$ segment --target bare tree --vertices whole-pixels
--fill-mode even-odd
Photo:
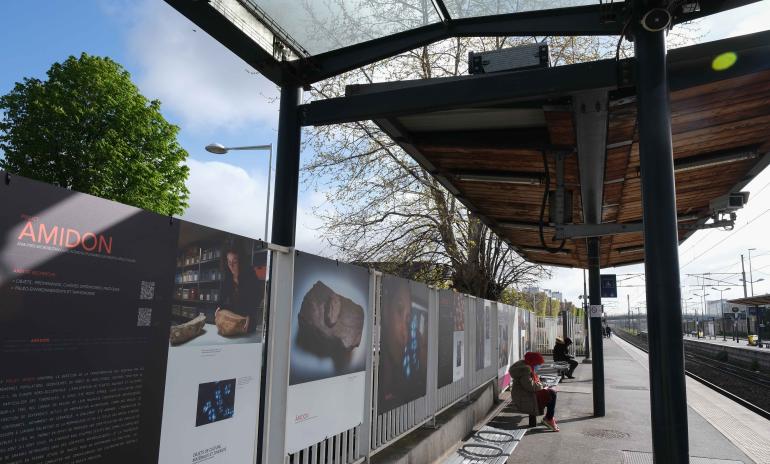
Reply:
[[[304,167],[305,184],[325,194],[327,209],[317,208],[316,212],[323,220],[323,237],[341,258],[353,261],[395,263],[400,264],[421,263],[438,272],[424,272],[420,279],[434,285],[450,285],[459,291],[490,299],[499,299],[507,288],[534,284],[550,275],[548,268],[527,262],[475,217],[371,121],[316,127],[308,130],[304,146],[314,154]],[[620,45],[615,37],[538,37],[520,38],[500,37],[495,38],[456,38],[425,46],[314,85],[310,93],[311,99],[325,99],[344,95],[346,85],[390,81],[457,76],[467,73],[467,57],[470,50],[483,51],[548,40],[554,66],[628,55],[631,47]],[[430,2],[421,0],[381,0],[367,3],[367,22],[379,17],[392,29],[429,21]],[[355,42],[368,28],[358,28],[344,33],[354,36],[338,36],[342,42]],[[466,1],[457,1],[451,8],[487,7],[489,2]],[[351,23],[353,14],[345,9],[344,22]],[[399,16],[399,11],[407,11],[408,19]],[[329,34],[328,24],[322,33]]]

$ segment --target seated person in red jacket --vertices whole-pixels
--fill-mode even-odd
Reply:
[[[545,408],[545,415],[542,424],[554,432],[558,432],[559,428],[554,416],[556,399],[557,395],[555,390],[545,386],[541,383],[536,371],[544,363],[544,359],[540,353],[534,352],[527,352],[522,360],[518,361],[511,366],[509,370],[511,377],[511,401],[517,410],[534,415],[540,415]]]

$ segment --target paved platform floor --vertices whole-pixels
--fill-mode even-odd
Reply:
[[[744,349],[754,351],[759,351],[764,353],[770,355],[770,343],[764,343],[765,342],[770,342],[770,340],[763,340],[763,347],[762,348],[755,346],[750,346],[745,338],[740,340],[737,342],[728,337],[726,341],[719,337],[715,339],[713,338],[701,338],[699,339],[695,337],[685,336],[684,340],[695,342],[706,343],[721,346]]]
[[[556,414],[562,432],[554,433],[541,426],[530,430],[524,437],[508,463],[546,462],[551,463],[623,463],[623,451],[651,452],[649,388],[646,354],[617,339],[604,339],[606,416],[601,418],[593,418],[591,364],[580,364],[574,380],[567,379],[560,385]],[[764,435],[770,434],[770,422],[750,413],[746,416],[728,417],[724,410],[713,408],[720,401],[699,390],[698,386],[718,396],[706,387],[691,385],[688,378],[688,418],[691,456],[696,456],[753,463],[770,463],[770,439]],[[505,429],[526,427],[527,417],[504,410],[490,422],[492,426]],[[693,408],[693,401],[700,410],[713,409],[705,415],[716,422],[728,421],[734,426],[736,421],[746,421],[735,434],[721,423],[721,432]],[[732,443],[740,441],[739,434],[748,434],[739,447]],[[765,430],[752,434],[752,426]],[[749,451],[755,458],[750,457],[744,450]]]

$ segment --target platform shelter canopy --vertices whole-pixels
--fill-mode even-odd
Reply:
[[[372,120],[489,227],[530,262],[568,267],[589,267],[587,237],[600,237],[599,266],[604,267],[638,263],[644,260],[643,218],[636,87],[639,70],[634,58],[604,60],[570,65],[443,78],[347,86],[345,96],[298,105],[301,126]],[[165,0],[271,80],[282,86],[303,86],[448,37],[624,35],[634,17],[633,2],[546,1],[532,0]],[[702,227],[732,227],[730,194],[738,194],[770,161],[770,31],[669,51],[667,65],[680,244]],[[703,0],[688,3],[673,0],[656,2],[672,14],[670,26],[745,4],[752,0]]]
[[[748,306],[755,306],[766,307],[770,306],[770,294],[765,294],[763,295],[758,295],[750,297],[741,298],[729,300],[726,302],[733,304],[738,304]]]
[[[279,84],[289,81],[309,84],[412,49],[451,37],[620,35],[627,27],[632,13],[630,2],[589,0],[165,0],[172,6],[272,81]],[[672,13],[672,24],[678,24],[757,1],[753,0],[701,0],[694,2],[671,1],[667,3]]]

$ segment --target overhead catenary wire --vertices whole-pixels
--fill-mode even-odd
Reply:
[[[720,244],[724,242],[731,237],[737,233],[745,229],[749,225],[761,217],[770,212],[770,207],[740,226],[736,228],[729,234],[713,245],[708,249],[704,251],[692,259],[682,266],[680,266],[680,270],[686,267],[699,259],[704,256],[715,247]]]

